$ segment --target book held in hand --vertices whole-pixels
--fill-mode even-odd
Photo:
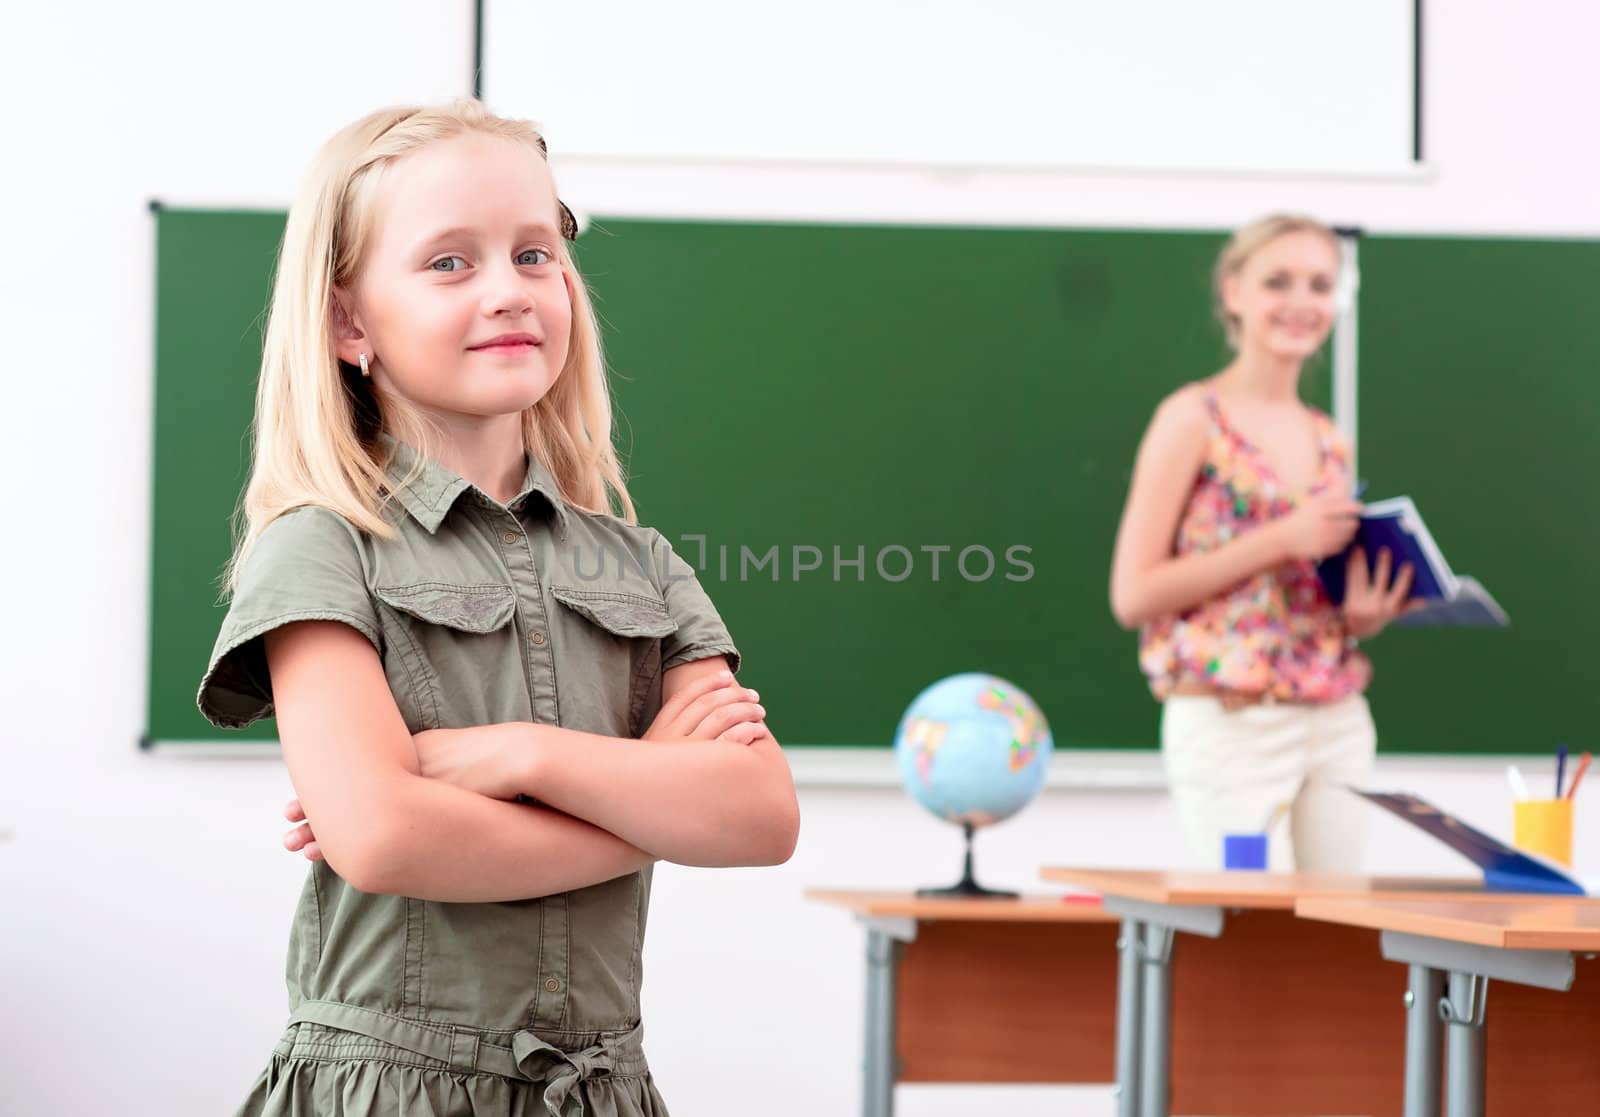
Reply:
[[[1455,575],[1410,498],[1404,496],[1366,504],[1355,538],[1345,551],[1320,561],[1317,573],[1334,605],[1343,604],[1347,569],[1352,551],[1359,546],[1365,555],[1370,577],[1374,573],[1379,549],[1387,549],[1391,556],[1391,571],[1396,572],[1408,562],[1414,571],[1410,600],[1421,600],[1427,604],[1394,620],[1394,625],[1411,627],[1430,626],[1505,627],[1510,623],[1505,612],[1483,586],[1471,577]]]

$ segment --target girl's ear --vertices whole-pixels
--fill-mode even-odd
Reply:
[[[1221,286],[1222,303],[1225,310],[1236,319],[1241,315],[1238,306],[1241,285],[1239,275],[1235,272],[1224,277]]]
[[[353,309],[354,301],[349,292],[342,288],[335,288],[333,293],[332,324],[338,358],[348,364],[358,365],[361,352],[367,352],[370,361],[373,357],[365,334]]]

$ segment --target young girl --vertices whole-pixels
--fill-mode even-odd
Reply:
[[[227,578],[233,596],[197,701],[214,725],[238,728],[273,713],[304,821],[287,843],[314,859],[293,923],[288,955],[289,1025],[241,1112],[249,1114],[665,1114],[643,1056],[639,1008],[641,950],[653,863],[768,866],[788,859],[799,818],[790,774],[755,693],[733,682],[740,656],[708,596],[658,532],[637,525],[611,442],[611,413],[594,317],[567,244],[577,227],[557,195],[537,131],[471,103],[378,112],[343,129],[320,152],[289,215],[278,266],[258,390],[252,475],[243,500],[244,530]]]
[[[1140,627],[1140,664],[1162,709],[1161,744],[1174,802],[1192,855],[1204,865],[1220,866],[1225,833],[1261,831],[1280,804],[1290,804],[1291,849],[1273,858],[1303,869],[1359,870],[1365,805],[1340,785],[1364,783],[1373,768],[1376,735],[1364,694],[1372,669],[1356,642],[1375,635],[1404,608],[1413,572],[1403,565],[1391,582],[1391,556],[1381,550],[1369,578],[1366,557],[1353,551],[1343,609],[1332,606],[1315,573],[1315,560],[1341,552],[1354,536],[1361,507],[1353,497],[1349,448],[1328,416],[1300,402],[1297,387],[1304,362],[1321,348],[1333,324],[1339,255],[1336,237],[1326,226],[1307,218],[1273,215],[1237,231],[1218,259],[1214,277],[1215,306],[1236,356],[1219,374],[1179,389],[1160,404],[1142,441],[1117,537],[1111,583],[1112,612],[1125,628]]]

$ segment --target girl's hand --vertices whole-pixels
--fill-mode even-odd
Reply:
[[[1274,528],[1279,532],[1289,558],[1315,560],[1337,553],[1347,546],[1358,530],[1362,503],[1333,492],[1325,491],[1306,497],[1292,513],[1275,522]]]
[[[1363,548],[1357,547],[1351,553],[1346,572],[1346,591],[1342,609],[1347,632],[1359,639],[1376,635],[1396,617],[1424,606],[1424,601],[1407,602],[1414,576],[1413,567],[1408,563],[1402,564],[1391,584],[1390,573],[1392,558],[1388,548],[1380,548],[1373,573],[1370,578]]]
[[[695,680],[665,703],[641,739],[656,740],[688,737],[713,739],[748,745],[770,735],[764,723],[765,711],[757,702],[759,693],[735,684],[732,672],[722,671]]]
[[[526,763],[533,739],[519,723],[503,723],[495,726],[483,726],[465,730],[428,730],[412,735],[422,777],[442,781],[491,798],[513,800],[527,790]]]
[[[476,732],[479,744],[473,744],[466,734],[450,730],[426,731],[412,737],[418,756],[421,776],[443,780],[493,798],[514,799],[524,791],[518,784],[515,751],[519,743],[508,738],[517,728],[509,724],[502,727],[503,733],[487,734],[481,729]],[[283,843],[286,849],[299,852],[310,862],[324,859],[299,798],[287,802],[283,816],[293,824],[284,834]]]
[[[290,800],[285,808],[284,815],[291,823],[297,823],[285,833],[283,841],[286,848],[291,851],[299,851],[308,861],[320,861],[324,858],[299,800],[295,798]]]

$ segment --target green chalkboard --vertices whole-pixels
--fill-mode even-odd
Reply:
[[[1111,544],[1138,438],[1154,404],[1176,385],[1219,367],[1223,346],[1208,313],[1208,272],[1222,238],[1201,233],[642,222],[600,219],[580,243],[580,262],[597,296],[619,410],[619,438],[641,519],[659,528],[693,564],[733,630],[780,739],[791,745],[887,746],[906,703],[927,683],[958,670],[988,670],[1013,680],[1039,700],[1062,747],[1152,748],[1158,712],[1136,670],[1134,637],[1113,625],[1106,599]],[[1446,462],[1476,456],[1475,434],[1522,447],[1523,457],[1495,450],[1475,491],[1531,488],[1508,480],[1534,446],[1562,466],[1536,490],[1547,512],[1594,451],[1539,434],[1546,407],[1571,424],[1594,412],[1582,370],[1600,348],[1600,334],[1577,312],[1529,297],[1539,323],[1515,364],[1494,365],[1462,331],[1517,332],[1495,285],[1527,283],[1505,260],[1581,271],[1600,262],[1593,245],[1373,240],[1363,246],[1362,457],[1373,495],[1414,494],[1453,558],[1493,588],[1519,625],[1514,634],[1400,632],[1373,643],[1380,674],[1372,693],[1387,751],[1542,750],[1554,731],[1580,741],[1581,689],[1556,680],[1531,649],[1572,631],[1581,596],[1556,589],[1555,573],[1497,560],[1535,547],[1480,539],[1483,509]],[[220,619],[214,578],[227,554],[227,516],[244,475],[259,331],[282,215],[160,210],[158,220],[155,537],[149,738],[168,742],[218,739],[193,710],[193,691]],[[1562,518],[1536,517],[1529,529],[1559,565]],[[1329,370],[1322,364],[1307,371],[1306,398],[1328,407]],[[1435,397],[1453,406],[1482,417],[1448,425]],[[1563,384],[1561,403],[1531,391],[1535,379]],[[1530,353],[1565,353],[1565,363],[1530,364]],[[1498,384],[1492,407],[1466,385]],[[1545,703],[1524,701],[1528,682],[1544,684]],[[1464,686],[1463,663],[1494,683]]]
[[[220,574],[230,552],[230,517],[249,472],[249,429],[274,263],[284,224],[283,213],[191,212],[153,207],[156,223],[156,310],[149,691],[145,743],[214,740],[224,736],[203,720],[194,706],[195,693],[225,611],[220,602]],[[228,741],[275,738],[275,723],[259,724],[248,731],[226,734]]]
[[[1407,493],[1414,498],[1454,568],[1486,585],[1512,618],[1510,631],[1415,630],[1391,632],[1370,645],[1376,672],[1370,696],[1381,739],[1393,750],[1551,753],[1559,740],[1587,748],[1600,741],[1600,710],[1595,701],[1600,660],[1588,637],[1600,631],[1600,599],[1590,588],[1589,558],[1600,552],[1600,315],[1600,242],[1568,241],[1373,238],[1361,247],[1360,463],[1370,498]]]

